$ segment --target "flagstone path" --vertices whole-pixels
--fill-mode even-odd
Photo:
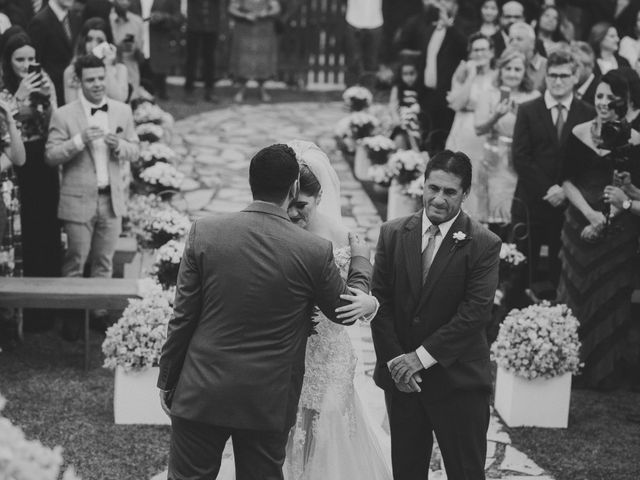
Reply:
[[[187,118],[176,123],[172,145],[184,158],[179,168],[187,175],[183,188],[183,197],[177,200],[177,206],[187,211],[194,217],[241,210],[251,201],[248,179],[248,167],[251,156],[261,148],[272,143],[298,139],[315,141],[329,156],[341,180],[343,218],[347,227],[364,235],[375,246],[381,220],[369,198],[353,176],[348,165],[337,150],[332,131],[335,125],[346,114],[340,103],[289,103],[251,106],[234,106],[228,109],[214,111]],[[553,480],[550,476],[522,453],[510,445],[510,439],[497,415],[492,412],[488,438],[488,448],[486,466],[487,478],[509,480]],[[369,326],[357,325],[348,329],[358,356],[358,363],[355,382],[358,393],[372,421],[378,425],[382,444],[388,444],[388,431],[382,391],[375,386],[371,377],[375,359]],[[432,458],[430,479],[441,480],[447,478],[437,448]],[[227,450],[223,460],[223,470],[232,469],[232,454]],[[152,479],[159,480],[166,478],[166,471]]]

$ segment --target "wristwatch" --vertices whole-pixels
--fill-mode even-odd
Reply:
[[[622,209],[626,211],[630,210],[630,209],[632,205],[632,200],[628,199],[625,199],[622,203]]]

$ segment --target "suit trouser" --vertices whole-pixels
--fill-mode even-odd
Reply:
[[[236,480],[283,480],[282,468],[285,458],[285,449],[289,432],[269,432],[221,427],[171,416],[172,427],[169,460],[168,480],[210,480],[216,478],[220,468],[223,450],[228,439],[232,437],[236,471]]]
[[[429,467],[433,444],[433,433],[435,433],[445,466],[448,480],[485,480],[485,464],[487,444],[486,436],[490,417],[489,405],[490,397],[488,392],[479,390],[469,391],[456,391],[437,402],[426,402],[416,393],[408,394],[396,391],[385,393],[390,428],[393,475],[394,480],[425,480],[428,476]]]
[[[373,77],[377,71],[380,46],[382,39],[383,28],[381,27],[370,29],[360,29],[347,24],[345,32],[346,52],[346,62],[345,83],[350,86],[363,81],[363,76],[366,75]],[[373,82],[370,77],[366,86],[373,87]]]
[[[210,92],[213,88],[214,70],[214,61],[217,39],[217,32],[201,32],[187,31],[186,40],[185,89],[189,92],[193,90],[196,77],[198,50],[200,51],[202,62],[202,72],[205,90]]]
[[[64,221],[64,229],[67,235],[68,248],[63,263],[63,276],[70,277],[82,277],[84,272],[84,265],[89,259],[90,277],[108,278],[112,277],[112,263],[117,241],[121,231],[121,218],[115,215],[112,208],[110,194],[99,194],[95,214],[88,222],[78,222]]]

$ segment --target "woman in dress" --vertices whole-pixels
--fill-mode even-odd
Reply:
[[[58,170],[44,164],[44,153],[50,117],[57,104],[55,92],[52,81],[44,71],[31,71],[36,61],[36,51],[28,36],[23,33],[16,33],[7,40],[2,56],[2,72],[3,88],[0,92],[0,99],[6,103],[20,130],[26,153],[26,163],[16,169],[20,195],[20,209],[22,236],[23,275],[27,277],[60,277],[61,255],[60,229],[57,214],[59,195],[59,185]],[[52,315],[46,310],[24,310],[24,329],[34,331],[50,328],[53,323]]]
[[[109,98],[123,102],[128,99],[129,93],[128,72],[126,67],[119,59],[116,47],[112,45],[111,30],[103,19],[95,17],[87,20],[84,24],[76,42],[75,55],[71,63],[65,70],[63,74],[63,79],[66,103],[70,103],[78,98],[80,87],[79,80],[76,76],[74,66],[76,59],[89,53],[93,53],[102,58],[105,64],[105,78],[106,94]]]
[[[276,32],[276,17],[281,13],[281,4],[276,0],[231,0],[229,4],[229,12],[234,21],[232,33],[230,59],[230,72],[243,84],[233,99],[237,102],[243,102],[245,94],[247,81],[254,80],[258,82],[260,91],[260,97],[263,102],[269,102],[271,98],[264,86],[265,81],[275,76],[277,72],[277,56],[278,48]]]
[[[627,155],[634,161],[620,163],[614,162],[615,155],[603,145],[602,126],[608,122],[624,119],[628,103],[629,92],[627,82],[615,71],[604,75],[597,86],[595,98],[596,118],[592,121],[575,126],[568,140],[563,170],[563,187],[569,203],[562,232],[562,247],[561,252],[562,272],[558,292],[558,300],[570,306],[580,323],[581,358],[585,365],[579,378],[584,387],[609,388],[615,385],[631,318],[631,295],[634,288],[634,258],[637,250],[638,234],[638,218],[633,216],[626,206],[608,208],[605,203],[605,187],[613,183],[614,168],[630,172],[630,181],[636,185],[640,179],[637,159],[640,154],[640,134],[632,129],[629,141],[631,148]]]
[[[525,55],[519,51],[509,46],[497,61],[498,74],[495,85],[480,98],[475,113],[475,126],[476,134],[485,136],[483,161],[476,174],[478,185],[478,220],[490,224],[499,234],[511,220],[511,207],[517,181],[517,176],[513,167],[511,155],[511,145],[517,110],[520,104],[538,97],[540,93],[533,89],[533,83],[527,74]]]
[[[594,25],[591,30],[589,35],[588,42],[594,51],[596,60],[594,68],[595,77],[598,78],[612,70],[622,67],[630,67],[629,62],[623,57],[618,54],[620,39],[617,30],[611,23],[605,22],[599,22]]]
[[[485,0],[481,6],[481,18],[482,22],[480,27],[479,32],[486,37],[491,37],[499,31],[499,22],[500,12],[497,0]]]
[[[461,62],[453,77],[451,90],[447,98],[450,106],[456,113],[445,148],[454,151],[463,151],[469,156],[472,162],[474,172],[478,172],[483,155],[484,138],[476,134],[474,124],[474,112],[479,99],[492,89],[495,73],[492,67],[493,55],[494,57],[492,40],[479,32],[471,36],[468,43],[468,60]],[[478,217],[479,193],[478,178],[475,174],[468,196],[464,203],[464,210],[474,218]]]

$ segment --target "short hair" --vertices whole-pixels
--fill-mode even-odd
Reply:
[[[549,55],[547,60],[546,71],[548,72],[551,67],[569,65],[573,73],[577,73],[578,65],[577,61],[571,53],[571,51],[566,48],[560,48]]]
[[[525,71],[524,73],[524,77],[520,86],[520,90],[524,92],[530,92],[534,90],[534,84],[528,71],[526,58],[523,52],[513,47],[507,47],[496,61],[496,68],[498,72],[495,79],[496,86],[500,87],[502,84],[502,80],[500,70],[514,59],[521,59],[523,63]]]
[[[629,89],[629,96],[631,104],[636,108],[640,108],[640,76],[633,68],[627,67],[622,67],[617,70],[627,81]]]
[[[483,40],[487,41],[491,50],[494,50],[494,42],[491,37],[487,36],[480,32],[476,32],[469,37],[467,44],[467,54],[470,54],[474,43],[479,40]]]
[[[591,29],[588,38],[588,43],[592,48],[597,59],[601,53],[601,49],[600,47],[601,43],[606,36],[610,28],[616,28],[612,23],[603,21],[595,24]]]
[[[593,68],[595,65],[595,54],[591,46],[587,42],[581,41],[575,41],[571,43],[570,50],[574,57],[581,57],[576,59],[577,61],[583,63],[587,63]],[[586,60],[587,62],[583,61]]]
[[[82,80],[82,72],[84,69],[97,68],[106,68],[103,60],[99,58],[92,54],[88,54],[77,58],[74,64],[74,72],[78,80]]]
[[[312,171],[306,164],[302,163],[300,166],[300,191],[306,195],[316,197],[320,194],[321,190],[321,185],[317,177]]]
[[[428,161],[424,175],[425,182],[428,179],[432,171],[439,170],[454,175],[460,179],[462,188],[464,192],[468,192],[470,188],[472,179],[472,165],[470,159],[465,153],[460,151],[454,152],[450,150],[443,150],[435,155]]]
[[[509,36],[513,30],[520,30],[527,33],[531,40],[535,42],[536,37],[534,28],[530,25],[523,21],[519,21],[512,24],[509,28]]]
[[[619,99],[612,102],[610,106],[615,112],[618,117],[624,117],[627,113],[629,101],[629,85],[624,75],[617,70],[611,70],[600,78],[598,82],[598,86],[603,83],[609,86],[614,96],[618,97]]]
[[[260,200],[275,203],[282,203],[287,197],[288,192],[300,173],[300,169],[294,150],[285,144],[274,144],[262,149],[254,155],[250,163],[249,174],[249,182],[254,200]]]

